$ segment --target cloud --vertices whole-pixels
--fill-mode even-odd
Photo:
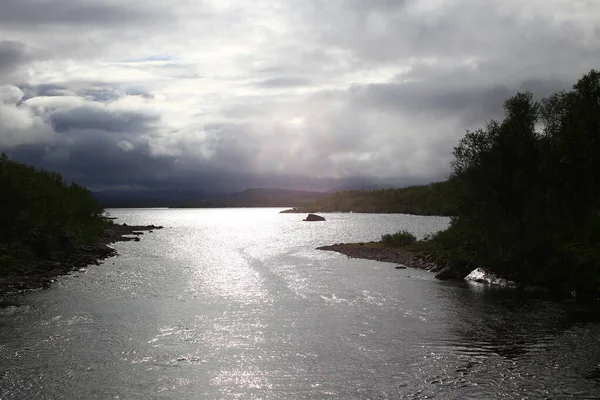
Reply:
[[[21,102],[24,94],[18,87],[10,85],[0,86],[0,149],[5,149],[20,145],[34,143],[46,143],[52,139],[53,133],[39,116],[29,107],[25,104]]]
[[[518,90],[531,90],[539,97],[570,87],[579,76],[600,64],[600,31],[597,27],[600,5],[593,2],[563,0],[533,1],[423,0],[324,0],[251,2],[240,0],[113,1],[26,0],[0,3],[0,81],[0,146],[12,155],[45,168],[54,169],[92,187],[204,187],[216,190],[261,185],[336,186],[336,180],[412,183],[443,179],[448,174],[452,148],[467,129],[477,128],[490,119],[503,117],[502,102]]]
[[[135,3],[126,4],[122,2],[110,1],[90,2],[79,0],[20,0],[18,1],[4,1],[0,7],[0,22],[6,26],[26,27],[45,25],[58,25],[62,26],[77,25],[103,25],[108,22],[115,23],[129,23],[136,20],[140,20],[152,15],[145,7],[136,7]]]
[[[281,77],[277,78],[266,79],[256,83],[257,86],[265,88],[283,88],[296,87],[309,86],[311,83],[310,79],[301,77]]]
[[[0,74],[6,74],[12,72],[21,65],[26,63],[32,58],[30,52],[24,44],[18,41],[4,40],[0,42]]]
[[[84,130],[88,129],[106,132],[124,132],[134,135],[149,132],[151,124],[159,119],[157,116],[137,112],[127,111],[117,112],[109,110],[105,107],[98,105],[85,105],[52,113],[49,118],[52,126],[55,132],[59,133],[77,130]]]

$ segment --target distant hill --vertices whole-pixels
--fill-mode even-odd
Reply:
[[[113,190],[111,191],[92,192],[93,197],[106,208],[134,208],[157,207],[175,207],[186,202],[195,201],[201,201],[209,198],[213,195],[198,191],[167,190],[153,191],[125,190]]]
[[[323,192],[269,188],[254,188],[232,193],[216,194],[194,191],[149,191],[97,192],[93,195],[104,207],[111,208],[161,207],[184,208],[256,207],[285,207],[294,208],[296,212],[347,212],[370,213],[405,213],[425,215],[453,215],[453,203],[450,193],[450,182],[439,182],[427,185],[413,186],[397,189],[359,190],[349,190],[333,192]]]
[[[288,212],[346,212],[369,213],[403,213],[421,215],[431,215],[450,216],[455,214],[451,180],[427,185],[413,186],[404,188],[372,190],[352,190],[335,192],[319,199],[313,203]]]
[[[228,193],[209,193],[194,191],[114,191],[96,192],[92,194],[104,207],[111,208],[169,207],[178,208],[239,207],[300,207],[311,204],[328,195],[327,193],[307,191],[270,188],[252,188],[240,192]]]

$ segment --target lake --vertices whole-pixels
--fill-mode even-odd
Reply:
[[[406,229],[420,237],[447,227],[449,218],[386,214],[325,214],[326,222],[302,222],[303,214],[279,214],[280,209],[113,209],[108,212],[122,223],[164,225],[165,229],[144,234],[140,242],[115,243],[119,256],[57,280],[51,288],[13,297],[16,305],[0,309],[0,399],[524,399],[600,399],[600,317],[594,307],[572,301],[550,301],[531,294],[470,283],[437,281],[430,272],[412,269],[396,270],[393,264],[347,258],[337,253],[314,250],[318,246],[344,242],[377,240],[384,234]]]

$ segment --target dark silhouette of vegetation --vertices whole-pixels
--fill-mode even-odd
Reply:
[[[455,216],[448,230],[440,233],[422,245],[443,262],[448,262],[465,271],[477,266],[483,266],[503,276],[521,283],[548,286],[561,290],[596,291],[600,289],[600,72],[592,70],[578,81],[570,91],[560,92],[540,101],[535,101],[531,93],[519,93],[505,102],[505,118],[502,122],[491,121],[484,128],[467,133],[455,149],[451,175]]]
[[[402,230],[393,234],[386,234],[382,236],[382,241],[384,245],[391,247],[399,247],[406,246],[414,244],[417,240],[415,236],[411,233],[406,230]]]
[[[80,244],[93,242],[104,232],[110,222],[102,217],[103,209],[91,196],[88,190],[74,183],[66,184],[59,173],[39,171],[29,166],[9,160],[7,156],[2,153],[0,162],[0,275],[8,275],[16,273],[23,273],[26,269],[48,267],[41,260],[54,260],[61,261],[67,258],[71,250]]]
[[[449,216],[455,214],[454,203],[451,199],[453,193],[452,188],[453,180],[443,182],[432,183],[428,185],[414,186],[398,189],[386,189],[366,191],[362,190],[353,190],[336,192],[320,199],[304,207],[299,207],[296,212],[347,212],[370,213],[400,213],[420,215],[432,215]]]

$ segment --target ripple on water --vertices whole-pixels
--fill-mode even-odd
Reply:
[[[301,223],[297,215],[276,214],[278,210],[123,210],[114,213],[129,224],[153,223],[172,227],[143,237],[139,243],[117,243],[120,255],[76,279],[64,278],[50,289],[19,297],[19,306],[0,310],[0,399],[56,398],[61,399],[149,398],[268,399],[427,399],[600,398],[600,318],[589,318],[585,309],[572,312],[570,305],[520,298],[514,293],[435,280],[425,271],[394,269],[391,265],[347,258],[333,253],[315,251],[316,246],[341,242],[374,240],[403,228],[420,235],[446,226],[448,219],[394,215],[332,214],[324,224]]]

